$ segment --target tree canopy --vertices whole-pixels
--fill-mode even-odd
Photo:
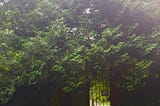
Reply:
[[[136,89],[136,87],[144,85],[148,78],[151,77],[158,78],[160,73],[155,69],[159,66],[159,36],[160,32],[159,27],[160,20],[159,19],[159,0],[150,1],[138,0],[134,1],[130,0],[84,0],[65,0],[61,1],[55,0],[5,0],[0,2],[1,6],[0,7],[1,14],[0,21],[0,93],[0,102],[4,103],[10,99],[17,88],[23,85],[36,85],[40,86],[44,83],[49,82],[55,84],[59,83],[64,91],[69,91],[79,86],[95,79],[114,80],[118,71],[121,80],[113,82],[116,86],[121,87],[130,91]]]

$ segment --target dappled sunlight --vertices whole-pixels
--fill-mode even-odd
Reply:
[[[153,19],[158,19],[160,16],[159,12],[157,11],[160,11],[160,1],[158,0],[128,0],[128,3],[127,3],[130,8],[131,6],[131,10],[133,11],[137,11],[137,12],[141,11],[145,13],[145,14]]]
[[[160,102],[160,73],[159,69],[160,65],[160,2],[159,0],[61,0],[0,0],[0,106],[112,106],[159,106]]]

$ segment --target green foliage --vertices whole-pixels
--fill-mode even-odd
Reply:
[[[34,85],[36,84],[40,86],[44,83],[51,82],[56,85],[58,83],[65,91],[69,91],[81,85],[94,80],[104,79],[108,81],[114,78],[118,70],[122,73],[119,75],[121,79],[114,84],[128,90],[133,90],[137,87],[143,85],[152,72],[152,66],[154,65],[159,66],[159,63],[155,60],[159,55],[159,34],[158,25],[153,31],[153,33],[146,35],[139,35],[134,32],[138,25],[133,23],[130,25],[130,29],[124,24],[116,26],[112,22],[113,20],[116,24],[129,4],[127,4],[122,0],[117,4],[116,0],[109,0],[106,2],[116,6],[113,12],[107,14],[108,17],[103,16],[101,9],[98,5],[102,4],[106,1],[101,0],[99,3],[97,0],[90,1],[78,0],[70,0],[72,1],[64,0],[62,3],[57,0],[13,0],[5,3],[0,9],[1,13],[0,22],[1,26],[0,27],[0,102],[7,102],[13,94],[17,88],[23,85]],[[118,16],[114,15],[122,11]],[[125,70],[119,70],[125,68]]]
[[[3,103],[8,102],[8,101],[11,97],[15,91],[15,88],[13,87],[9,87],[5,89],[4,88],[3,92],[0,92],[0,96],[1,100],[0,98],[1,103]]]

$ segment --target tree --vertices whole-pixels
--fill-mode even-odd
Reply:
[[[68,92],[84,84],[90,83],[94,80],[105,80],[110,82],[112,103],[114,105],[114,99],[112,95],[112,90],[116,87],[122,88],[123,90],[132,91],[140,86],[143,86],[151,76],[153,67],[158,67],[159,65],[156,58],[159,56],[159,51],[158,47],[159,41],[158,42],[159,36],[158,26],[155,24],[149,25],[148,29],[155,27],[158,27],[147,32],[149,30],[142,30],[144,25],[134,16],[129,19],[136,18],[135,20],[128,24],[126,23],[132,20],[125,20],[127,16],[133,12],[130,10],[136,7],[129,8],[128,2],[121,1],[117,2],[113,0],[103,1],[103,0],[99,2],[95,0],[91,1],[78,0],[68,1],[62,1],[64,2],[45,0],[41,1],[37,0],[27,0],[29,1],[21,0],[14,0],[12,1],[8,1],[2,2],[0,22],[1,25],[0,30],[0,51],[0,102],[7,102],[18,87],[25,85],[27,86],[32,85],[37,85],[40,89],[48,82],[60,87],[62,91]],[[98,6],[102,4],[108,4],[108,9],[115,10],[106,14],[104,12],[104,7]],[[143,26],[137,27],[137,26],[139,23]],[[143,14],[141,18],[142,18],[147,14]],[[141,32],[138,33],[139,27]],[[117,17],[116,13],[120,13]]]

